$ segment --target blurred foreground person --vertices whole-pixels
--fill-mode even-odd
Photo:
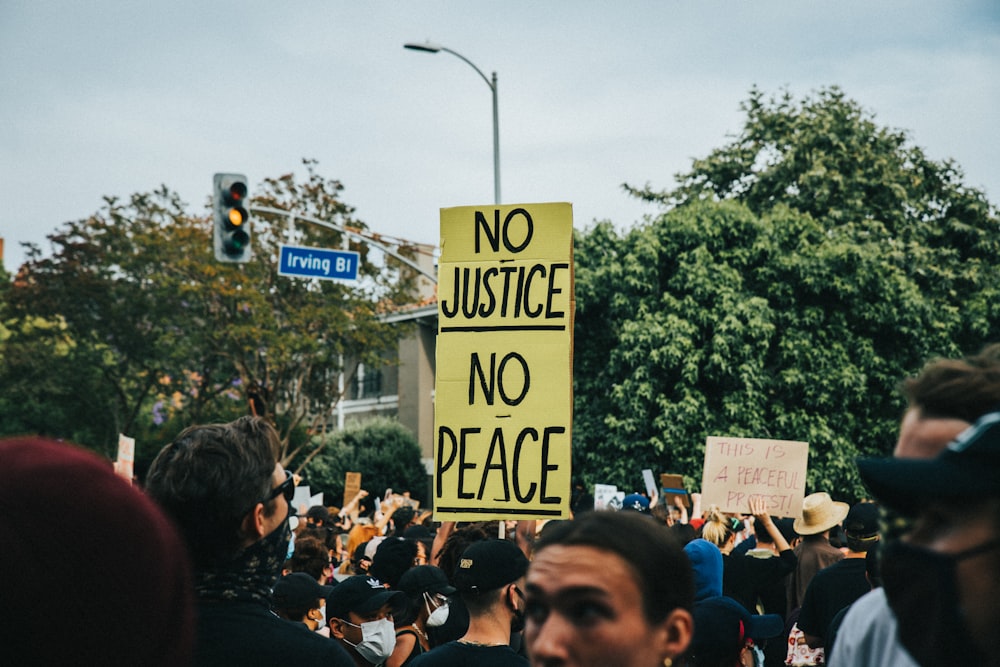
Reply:
[[[535,545],[535,556],[528,571],[526,588],[527,600],[525,636],[530,662],[535,667],[663,667],[685,652],[693,633],[694,580],[688,559],[666,527],[638,513],[588,512],[571,521],[551,527]]]
[[[858,462],[862,480],[882,503],[914,519],[911,529],[901,539],[888,542],[883,554],[881,571],[884,593],[896,619],[898,641],[919,665],[965,664],[991,666],[1000,664],[995,638],[1000,621],[1000,435],[1000,412],[991,412],[981,417],[933,459],[869,459]]]
[[[278,462],[280,443],[274,427],[258,417],[244,417],[230,423],[188,427],[158,454],[147,475],[147,491],[175,520],[184,536],[193,561],[197,607],[196,665],[332,665],[350,667],[351,659],[338,644],[308,629],[305,625],[282,619],[271,612],[271,593],[285,559],[291,534],[288,518],[295,487],[293,478]]]
[[[194,639],[194,608],[188,561],[182,540],[171,523],[154,503],[113,472],[111,464],[88,451],[67,444],[35,438],[0,440],[0,570],[4,575],[0,609],[0,633],[5,663],[48,665],[190,665]]]
[[[907,404],[893,456],[902,459],[933,459],[983,414],[994,411],[1000,403],[1000,344],[991,344],[974,356],[961,359],[935,359],[928,363],[917,376],[905,380],[902,385]],[[899,642],[896,617],[888,602],[885,589],[878,587],[855,602],[845,616],[830,661],[831,665],[853,665],[893,667],[911,667],[917,663]],[[890,517],[888,533],[882,543],[892,542],[901,528]]]

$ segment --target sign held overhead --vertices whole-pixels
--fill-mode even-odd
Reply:
[[[574,314],[571,204],[558,203],[453,208],[441,210],[441,255],[439,263],[439,323],[435,401],[434,519],[438,520],[487,520],[495,518],[565,518],[569,516],[572,402],[572,343]]]

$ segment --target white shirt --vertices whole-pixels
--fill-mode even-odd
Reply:
[[[897,622],[894,614],[889,606],[883,588],[877,588],[858,599],[849,609],[836,636],[832,654],[828,656],[827,664],[831,667],[919,667],[899,641],[897,635]]]

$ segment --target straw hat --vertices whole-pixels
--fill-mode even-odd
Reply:
[[[833,501],[830,495],[824,491],[807,495],[803,501],[802,511],[803,517],[795,519],[793,526],[796,533],[803,536],[819,534],[840,524],[846,517],[851,507],[846,503]]]

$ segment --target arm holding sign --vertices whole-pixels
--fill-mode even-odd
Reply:
[[[674,499],[674,504],[680,510],[680,515],[679,524],[687,524],[689,521],[687,510],[682,497],[676,496]]]
[[[448,538],[455,530],[456,522],[452,521],[444,521],[438,528],[432,544],[432,552],[428,561],[432,565],[438,566],[439,558],[441,552]]]
[[[382,513],[375,523],[376,526],[379,530],[379,535],[384,535],[387,527],[393,515],[400,506],[394,504]]]
[[[354,513],[361,499],[369,495],[367,491],[362,489],[358,491],[354,498],[339,512],[339,517],[353,516]]]

